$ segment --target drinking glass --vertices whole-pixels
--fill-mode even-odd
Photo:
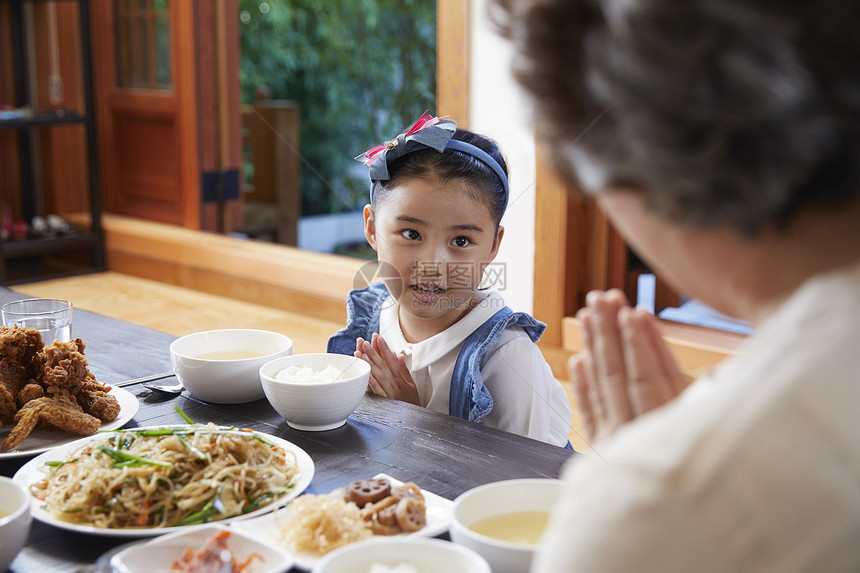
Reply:
[[[10,326],[17,325],[24,328],[34,328],[40,332],[44,343],[48,345],[57,340],[61,342],[69,342],[71,338],[72,308],[71,302],[61,299],[38,298],[20,300],[6,303],[0,309],[4,326]]]

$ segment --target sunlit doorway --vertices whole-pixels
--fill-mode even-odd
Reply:
[[[361,209],[368,199],[366,169],[352,158],[370,147],[388,139],[426,110],[436,111],[436,2],[429,0],[268,0],[239,0],[241,59],[240,73],[243,110],[245,220],[235,233],[257,239],[274,241],[316,251],[371,257],[361,232]]]

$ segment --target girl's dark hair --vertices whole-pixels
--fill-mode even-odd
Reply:
[[[496,225],[500,222],[506,206],[506,195],[505,186],[493,170],[482,161],[468,154],[448,148],[442,153],[432,149],[421,149],[402,156],[388,165],[390,179],[383,181],[373,181],[372,197],[373,207],[376,208],[384,202],[391,189],[404,180],[431,177],[437,178],[443,183],[454,183],[463,185],[464,192],[472,194],[472,198],[486,205]],[[506,163],[496,143],[488,138],[464,129],[457,129],[452,138],[468,143],[484,151],[494,158],[507,176],[507,168]]]
[[[641,189],[651,210],[678,223],[702,227],[727,226],[750,236],[766,228],[785,228],[797,212],[813,207],[836,207],[856,201],[860,191],[860,3],[855,0],[802,1],[768,0],[495,0],[495,17],[516,47],[515,74],[535,100],[538,129],[558,155],[565,175],[594,190],[624,186]]]

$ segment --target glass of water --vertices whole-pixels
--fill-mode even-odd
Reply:
[[[0,309],[4,326],[10,326],[17,325],[24,328],[34,328],[40,332],[45,345],[50,345],[56,340],[68,343],[71,339],[72,303],[62,299],[38,298],[20,300],[6,303]]]

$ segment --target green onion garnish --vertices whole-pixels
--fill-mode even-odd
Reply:
[[[171,463],[157,461],[130,454],[127,452],[115,449],[105,446],[98,446],[98,450],[114,459],[111,467],[134,467],[142,465],[152,465],[162,467],[172,467]]]
[[[175,409],[184,420],[189,424],[194,424],[193,420],[184,412],[177,406],[175,406]]]

